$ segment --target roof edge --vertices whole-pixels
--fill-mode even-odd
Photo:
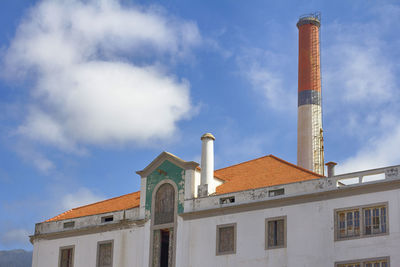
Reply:
[[[85,205],[70,209],[51,218],[47,220],[43,221],[44,222],[58,221],[55,219],[60,216],[64,215],[74,210],[80,209],[83,208],[90,206],[91,206],[108,201],[120,198],[126,196],[131,195],[137,193],[140,195],[140,191],[135,191],[137,192],[134,192],[126,194],[120,196],[114,197],[107,199],[92,203]],[[81,216],[79,217],[83,217],[85,216]],[[99,214],[101,214],[100,212]],[[76,218],[78,218],[77,216]]]
[[[284,160],[271,154],[268,156],[270,156],[277,160],[281,161],[281,162],[296,168],[303,171],[307,172],[313,175],[317,176],[321,178],[325,177],[325,176],[314,172],[299,166]]]

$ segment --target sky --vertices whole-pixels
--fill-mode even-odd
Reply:
[[[270,154],[296,164],[298,31],[295,25],[300,15],[321,11],[321,51],[322,95],[325,161],[337,161],[337,174],[400,164],[400,35],[397,27],[400,23],[400,4],[396,1],[341,0],[335,1],[235,1],[221,0],[217,1],[71,0],[0,1],[0,220],[0,250],[20,248],[32,250],[28,236],[33,234],[35,224],[74,207],[140,190],[140,177],[135,172],[143,169],[163,151],[168,151],[185,160],[200,162],[202,133],[211,132],[215,137],[215,167],[220,168]]]

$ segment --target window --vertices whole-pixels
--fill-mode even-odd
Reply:
[[[60,248],[59,265],[61,267],[73,267],[74,248],[73,246],[69,247],[66,247]]]
[[[370,259],[358,260],[345,263],[338,263],[334,266],[339,267],[389,267],[389,258],[387,257],[385,258]]]
[[[349,210],[347,211],[343,211],[338,213],[338,217],[339,221],[338,223],[339,227],[339,238],[348,237],[359,236],[360,234],[360,214],[359,210]]]
[[[104,241],[98,243],[97,256],[97,267],[112,267],[113,259],[113,241]]]
[[[280,188],[280,189],[273,190],[269,190],[268,192],[268,196],[271,197],[277,196],[280,195],[284,195],[284,188]]]
[[[111,215],[112,216],[107,216],[101,217],[101,221],[102,223],[111,222],[113,221],[113,216]]]
[[[232,224],[218,225],[217,228],[217,232],[216,237],[217,235],[216,244],[216,255],[219,255],[232,254],[236,253],[236,223]]]
[[[75,222],[73,221],[69,221],[71,222],[65,222],[63,225],[64,230],[66,228],[73,228],[75,226]]]
[[[335,238],[336,240],[370,236],[375,235],[388,233],[387,216],[387,203],[378,205],[370,206],[364,206],[353,208],[337,210],[335,212]]]
[[[235,196],[232,196],[228,197],[220,198],[220,204],[225,204],[234,203],[235,201]]]
[[[266,249],[281,248],[286,247],[286,216],[282,217],[278,217],[266,219]]]
[[[365,224],[364,233],[366,235],[370,235],[382,233],[386,233],[386,215],[387,211],[385,206],[381,207],[365,208],[363,210]]]
[[[365,267],[388,267],[389,265],[388,266],[388,261],[386,260],[380,260],[378,261],[369,261],[364,263]]]

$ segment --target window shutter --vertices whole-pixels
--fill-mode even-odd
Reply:
[[[278,220],[277,223],[277,244],[275,245],[279,246],[283,246],[284,244],[284,220]]]
[[[275,230],[275,226],[274,221],[269,221],[268,224],[268,247],[272,247],[275,246],[274,237]]]

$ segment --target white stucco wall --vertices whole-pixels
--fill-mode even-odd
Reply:
[[[391,266],[396,266],[400,259],[400,190],[395,190],[370,193],[279,207],[209,217],[198,219],[185,220],[178,215],[177,222],[176,266],[190,267],[203,266],[271,266],[277,267],[322,266],[334,266],[334,262],[347,260],[386,256],[390,256]],[[135,226],[131,229],[116,230],[100,233],[75,236],[50,240],[36,240],[34,244],[33,267],[52,267],[57,266],[60,247],[75,245],[74,267],[94,267],[96,263],[97,241],[114,240],[114,257],[113,266],[117,267],[140,266],[149,266],[149,251],[150,221],[141,226]],[[388,202],[388,211],[389,231],[388,235],[355,239],[343,241],[334,241],[334,209],[373,204]],[[265,250],[265,218],[287,216],[287,248]],[[236,254],[216,256],[216,225],[237,223],[237,241]]]
[[[400,190],[372,193],[308,203],[239,213],[185,221],[182,227],[181,237],[191,236],[188,238],[181,238],[182,247],[188,250],[177,262],[179,266],[267,266],[282,267],[291,266],[295,267],[304,266],[334,266],[334,262],[348,260],[387,256],[390,256],[391,266],[399,266],[400,258],[400,217],[399,210]],[[388,201],[389,221],[389,235],[371,237],[342,241],[334,241],[334,209],[379,203]],[[265,218],[287,216],[287,248],[265,250]],[[236,254],[216,256],[216,225],[237,223],[237,243]]]
[[[148,254],[145,262],[143,261],[146,254],[143,243],[148,237],[146,234],[145,227],[137,227],[130,229],[111,231],[100,233],[70,237],[48,240],[36,240],[34,243],[34,250],[32,267],[53,267],[58,266],[59,256],[59,251],[60,247],[69,246],[75,246],[74,253],[74,267],[85,267],[96,266],[97,247],[97,243],[102,241],[113,240],[114,247],[113,250],[113,266],[123,267],[134,266],[146,266],[147,262]]]

